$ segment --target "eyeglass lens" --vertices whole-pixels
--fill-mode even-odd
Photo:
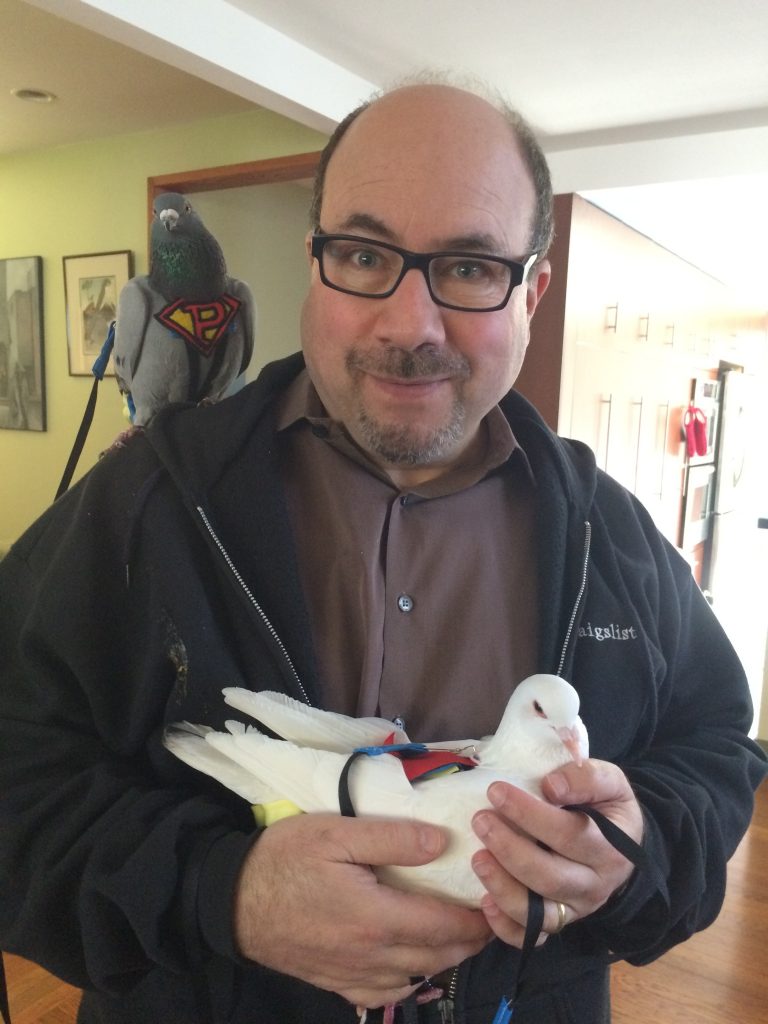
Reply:
[[[441,301],[456,306],[472,309],[490,308],[504,302],[510,289],[512,269],[504,263],[483,257],[439,255],[430,258],[428,264],[429,283],[434,296]],[[329,283],[349,291],[368,296],[381,296],[391,291],[399,281],[405,258],[398,252],[366,241],[330,238],[325,244],[323,250],[323,268]]]

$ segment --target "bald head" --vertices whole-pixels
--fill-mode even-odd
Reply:
[[[534,200],[527,249],[543,258],[551,243],[553,232],[553,205],[551,181],[546,159],[530,127],[520,114],[499,98],[489,98],[476,92],[446,84],[429,82],[397,88],[356,108],[339,124],[322,153],[316,174],[310,216],[312,229],[319,230],[323,217],[323,202],[328,174],[334,155],[343,143],[365,142],[366,133],[360,131],[361,125],[375,116],[374,125],[381,118],[383,123],[394,124],[395,130],[391,135],[394,154],[406,152],[415,144],[426,154],[429,167],[434,168],[450,155],[455,157],[484,141],[504,146],[511,141],[526,171],[533,189]]]

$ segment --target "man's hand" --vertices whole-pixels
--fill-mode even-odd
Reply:
[[[608,762],[589,760],[579,767],[572,763],[545,778],[542,788],[548,804],[506,783],[494,783],[487,793],[495,811],[483,810],[473,818],[473,828],[486,847],[473,856],[473,867],[488,891],[481,906],[491,928],[502,940],[521,948],[528,914],[528,889],[538,892],[545,900],[544,930],[539,942],[558,929],[557,901],[564,904],[567,924],[594,912],[628,881],[634,866],[604,838],[593,821],[586,815],[561,809],[564,805],[581,804],[594,806],[638,843],[643,839],[643,814],[624,772]]]
[[[447,904],[431,897],[403,893],[378,883],[369,865],[415,865],[431,862],[442,850],[446,842],[439,828],[414,822],[349,818],[323,814],[307,814],[277,821],[260,836],[245,860],[236,892],[235,929],[239,950],[246,958],[339,994],[357,1006],[374,1007],[402,1000],[414,989],[408,978],[439,973],[478,952],[493,937],[482,913]]]

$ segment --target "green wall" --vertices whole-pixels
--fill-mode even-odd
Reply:
[[[0,158],[0,258],[43,256],[45,367],[48,428],[46,433],[0,429],[0,553],[51,503],[77,431],[93,381],[90,377],[69,377],[68,368],[62,256],[130,249],[134,253],[134,274],[147,273],[146,181],[149,176],[317,150],[323,146],[326,137],[268,111],[256,111],[179,126]],[[100,384],[95,419],[78,467],[77,477],[91,467],[100,454],[127,425],[114,378],[108,377]]]

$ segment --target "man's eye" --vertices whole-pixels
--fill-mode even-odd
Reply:
[[[340,265],[355,269],[366,270],[378,267],[381,262],[381,254],[370,248],[365,248],[351,244],[337,243],[328,246],[327,254]]]
[[[376,252],[369,250],[355,250],[348,255],[348,259],[357,266],[362,269],[366,269],[374,267],[379,263],[379,257]]]
[[[455,275],[463,279],[470,279],[483,277],[486,272],[486,267],[481,263],[464,261],[455,265],[454,270]]]

